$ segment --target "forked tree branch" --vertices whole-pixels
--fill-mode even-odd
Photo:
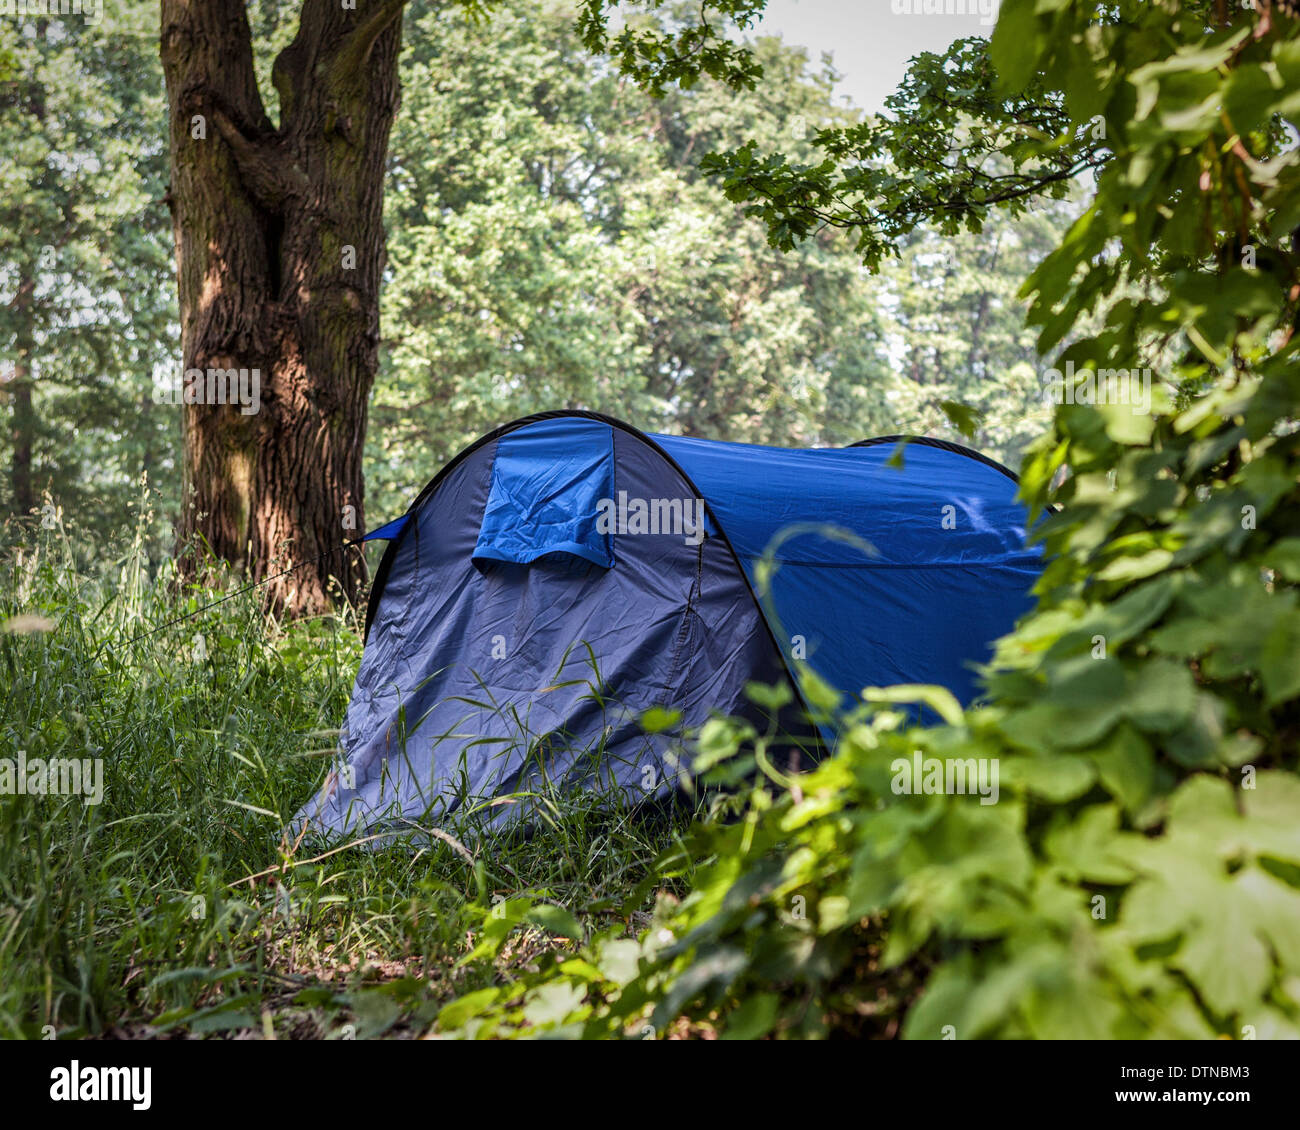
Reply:
[[[221,135],[232,148],[243,183],[260,206],[272,211],[282,211],[290,202],[306,197],[310,186],[307,177],[298,166],[286,157],[274,143],[265,139],[248,139],[218,109],[214,114],[214,120]]]
[[[343,81],[363,68],[376,41],[401,15],[408,0],[378,0],[374,8],[352,30],[340,46],[329,69],[329,77],[332,84]]]

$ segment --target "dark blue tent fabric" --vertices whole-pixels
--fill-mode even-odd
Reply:
[[[547,790],[617,791],[634,803],[671,794],[682,771],[682,736],[716,712],[762,718],[743,690],[748,681],[775,682],[800,658],[849,696],[872,684],[939,682],[967,701],[976,690],[971,669],[1026,608],[1040,565],[1038,552],[1025,547],[1025,516],[1010,475],[963,452],[912,443],[899,467],[888,466],[894,444],[804,452],[643,434],[614,420],[559,412],[508,425],[461,454],[421,494],[393,535],[371,591],[366,646],[341,737],[341,759],[320,794],[297,815],[296,827],[340,835],[381,828],[408,831],[474,813],[491,825],[513,824]],[[774,554],[770,606],[764,613],[755,593],[764,551],[784,536]],[[648,735],[639,720],[653,706],[674,712],[676,724]]]
[[[386,828],[407,832],[472,813],[490,825],[510,825],[529,809],[531,796],[553,789],[619,790],[631,803],[663,798],[676,789],[682,731],[702,724],[713,711],[756,715],[743,690],[747,681],[775,682],[784,668],[742,572],[722,539],[679,533],[612,534],[614,565],[608,569],[568,552],[544,553],[527,565],[477,556],[503,443],[498,437],[458,459],[413,507],[406,527],[390,545],[373,587],[366,645],[340,741],[342,758],[319,795],[298,814],[294,827],[341,835]],[[614,448],[615,488],[629,500],[692,499],[695,493],[659,451],[639,435],[601,425]],[[679,713],[678,724],[648,735],[639,723],[644,712],[656,706]],[[578,483],[566,479],[564,492],[589,498]],[[554,434],[549,420],[537,426],[536,435]]]

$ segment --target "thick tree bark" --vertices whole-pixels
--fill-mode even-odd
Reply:
[[[281,122],[273,127],[257,89],[249,27],[242,0],[162,0],[161,52],[170,108],[171,203],[176,250],[185,375],[211,370],[258,370],[260,406],[252,415],[239,404],[183,404],[185,482],[179,542],[196,551],[187,568],[196,569],[205,550],[261,579],[292,563],[325,557],[268,586],[271,604],[291,614],[316,613],[338,592],[353,600],[365,579],[360,555],[340,547],[364,528],[362,461],[368,397],[377,369],[379,289],[385,253],[382,219],[382,186],[389,132],[399,101],[397,66],[403,0],[357,0],[354,11],[335,0],[304,0],[296,39],[276,60],[272,78],[280,96]]]

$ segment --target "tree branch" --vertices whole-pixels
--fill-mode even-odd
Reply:
[[[363,68],[376,41],[401,15],[408,0],[378,0],[377,4],[349,34],[340,46],[329,68],[328,74],[331,84],[345,80]]]
[[[238,127],[220,106],[210,103],[208,113],[221,136],[231,148],[243,185],[259,206],[271,211],[282,211],[290,201],[302,198],[309,188],[307,177],[293,162],[286,159],[272,139],[248,135]]]

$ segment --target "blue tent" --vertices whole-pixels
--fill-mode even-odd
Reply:
[[[427,826],[473,810],[496,824],[516,820],[538,788],[620,789],[633,800],[667,796],[680,773],[681,735],[715,712],[755,715],[744,684],[786,680],[797,658],[846,694],[894,683],[939,683],[967,702],[977,693],[974,668],[1031,604],[1029,592],[1041,569],[1040,552],[1026,545],[1026,517],[1012,472],[973,451],[941,440],[912,439],[897,461],[897,435],[841,449],[794,450],[649,434],[613,419],[586,412],[547,412],[504,425],[460,453],[427,485],[403,516],[369,536],[391,538],[374,580],[366,621],[366,645],[341,740],[342,761],[298,820],[330,833]],[[675,726],[649,734],[639,720],[654,706],[675,714]],[[759,600],[765,572],[771,597]]]

